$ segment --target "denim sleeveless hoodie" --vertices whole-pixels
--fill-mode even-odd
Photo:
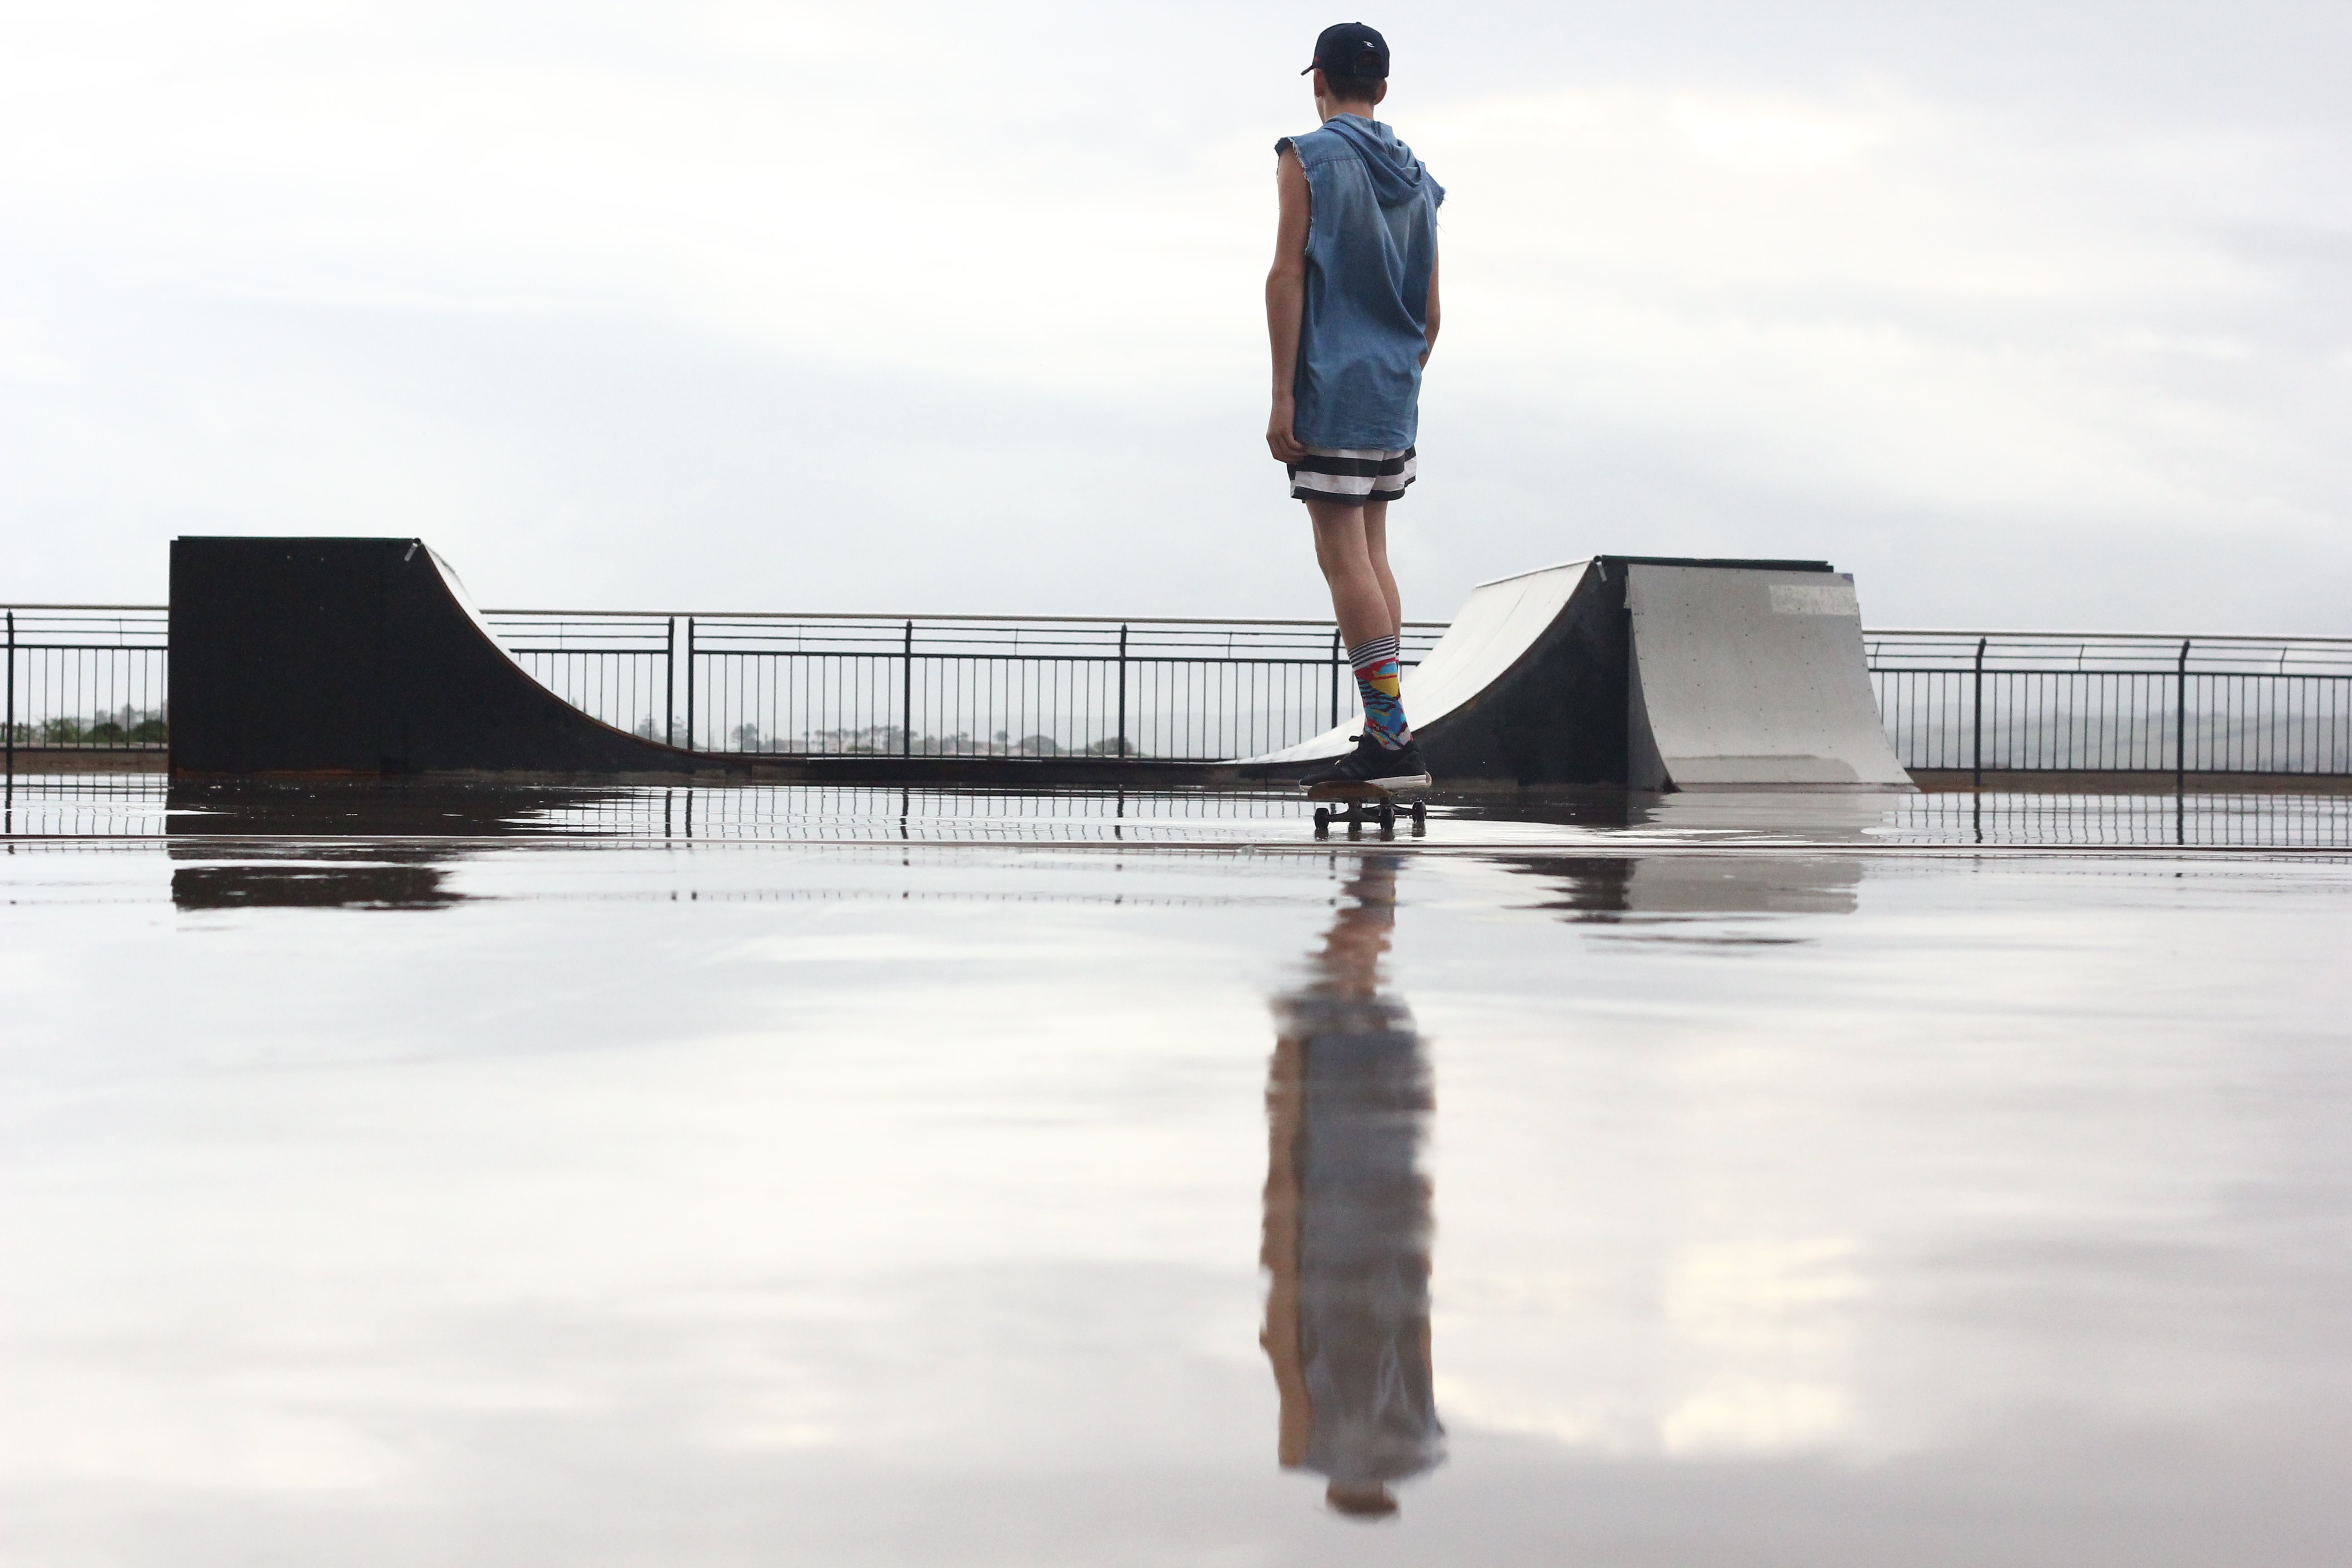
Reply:
[[[1277,142],[1276,152],[1295,148],[1307,176],[1311,201],[1304,306],[1295,385],[1295,435],[1313,447],[1401,450],[1414,445],[1427,300],[1435,252],[1435,214],[1445,192],[1388,126],[1351,114],[1336,115],[1316,132]]]

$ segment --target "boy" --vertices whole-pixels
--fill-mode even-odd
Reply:
[[[1414,480],[1418,385],[1439,329],[1435,215],[1444,193],[1410,150],[1371,117],[1384,97],[1391,56],[1380,33],[1359,23],[1325,28],[1308,68],[1322,129],[1277,142],[1279,205],[1276,258],[1267,281],[1266,304],[1273,360],[1273,405],[1265,438],[1311,518],[1318,556],[1358,681],[1366,723],[1351,754],[1306,775],[1305,784],[1367,784],[1384,791],[1426,786],[1431,781],[1400,701],[1398,644],[1402,602],[1385,555],[1386,509]]]

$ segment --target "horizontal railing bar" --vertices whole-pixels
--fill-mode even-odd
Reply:
[[[718,629],[832,625],[897,629],[911,619],[923,626],[982,628],[1060,626],[1155,628],[1175,626],[1209,628],[1209,636],[1247,627],[1276,628],[1270,632],[1252,631],[1249,635],[1328,635],[1335,628],[1331,621],[1225,619],[1159,620],[1087,617],[807,616],[779,614],[769,616],[685,616],[563,614],[560,613],[485,612],[484,619],[499,624],[532,624],[545,622],[591,628],[622,628],[689,617]],[[1441,632],[1451,623],[1407,623],[1408,628],[1426,633]]]
[[[861,638],[840,637],[697,639],[697,651],[859,654],[870,651],[877,656],[898,657],[905,651],[902,635],[895,633],[888,637]],[[971,657],[1047,655],[1054,649],[1067,649],[1092,658],[1096,649],[1106,650],[1101,657],[1117,658],[1117,639],[1082,642],[1044,638],[995,642],[953,637],[919,637],[919,645],[935,655],[951,653]],[[1219,657],[1241,659],[1319,653],[1326,663],[1332,660],[1328,649],[1312,643],[1252,647],[1246,645],[1228,647],[1211,640],[1195,645],[1152,640],[1140,646],[1166,657]],[[575,638],[554,644],[513,642],[504,644],[510,651],[594,655],[620,655],[666,651],[662,641]],[[101,644],[102,648],[115,651],[162,651],[162,645]],[[1142,657],[1136,644],[1129,643],[1129,657]]]
[[[1982,671],[1987,678],[2016,676],[2101,678],[2138,677],[2166,680],[2177,679],[2181,672],[2174,666],[2053,668],[1988,664]],[[2352,668],[2336,671],[2318,671],[2290,669],[2223,669],[2200,668],[2192,664],[2185,672],[2189,679],[2232,679],[2339,681],[2352,679]],[[1867,668],[1874,674],[1972,676],[1972,665],[1914,667],[1873,664]]]
[[[1100,650],[1042,645],[1022,647],[926,645],[918,639],[914,656],[929,659],[1000,660],[1024,662],[1118,663],[1116,647]],[[1334,668],[1342,662],[1315,650],[1286,649],[1255,653],[1248,650],[1154,648],[1147,652],[1129,648],[1126,662],[1212,663],[1286,665]],[[696,656],[756,658],[903,659],[908,651],[900,640],[891,647],[722,645],[712,647],[697,643]],[[509,647],[517,657],[544,657],[583,660],[662,658],[663,647],[633,647],[530,645]],[[163,652],[152,649],[110,649],[115,652]],[[1423,650],[1408,650],[1418,657]]]
[[[927,652],[918,647],[911,657],[918,661],[980,663],[1083,664],[1105,666],[1157,664],[1171,665],[1234,665],[1286,667],[1327,670],[1337,668],[1333,660],[1283,658],[1231,658],[1223,656],[1129,655],[1124,660],[1116,653],[1080,655],[1013,653]],[[902,652],[876,653],[817,650],[714,649],[697,647],[696,658],[896,659],[910,657]],[[570,649],[518,649],[530,653],[598,655],[598,650]],[[1417,668],[1417,660],[1399,660],[1403,668]],[[619,653],[606,653],[603,657],[619,657]]]
[[[1249,638],[1256,645],[1307,641],[1327,644],[1332,629],[1328,623],[1304,631],[1243,629],[1243,623],[1199,623],[1205,629],[1171,632],[1164,623],[1104,623],[1081,630],[1066,622],[1051,626],[1005,622],[917,622],[917,628],[936,638],[1012,637],[1049,643],[1056,639],[1092,644],[1122,626],[1133,633],[1147,631],[1160,634],[1164,640],[1201,641],[1225,638]],[[862,635],[891,636],[902,633],[908,619],[888,622],[817,623],[800,621],[697,621],[698,638],[706,627],[713,637],[755,637],[793,635],[854,637]],[[594,626],[576,621],[556,623],[566,629],[581,627],[580,635],[623,636],[635,628],[614,626]],[[535,623],[509,621],[519,634],[530,632]]]
[[[2025,764],[1986,760],[1982,770],[1989,773],[2077,773],[2107,775],[2172,777],[2184,771],[2188,775],[2251,773],[2270,776],[2321,777],[2352,777],[2352,773],[2339,770],[2284,766],[2250,767],[2218,765],[2191,766],[2180,770],[2169,765],[2129,766],[2091,762]],[[1920,773],[1970,773],[1971,767],[1966,761],[1938,764],[1921,764],[1906,767],[1906,771]]]
[[[497,608],[483,609],[485,616],[559,616],[637,620],[694,617],[698,620],[929,622],[950,621],[988,624],[1257,626],[1330,628],[1329,620],[1300,618],[1076,616],[881,612],[806,612]],[[1912,627],[1864,627],[1864,637],[1927,637],[2145,642],[2176,645],[2185,639],[2199,643],[2315,644],[2352,647],[2352,637],[2293,634],[2254,634]],[[168,615],[168,605],[149,604],[82,604],[19,602],[0,604],[0,610]],[[1442,630],[1450,623],[1426,620],[1402,623],[1409,629]]]
[[[877,612],[797,612],[500,608],[484,608],[483,615],[539,617],[563,616],[633,621],[693,617],[698,620],[776,621],[961,622],[981,624],[1037,624],[1161,626],[1251,626],[1330,628],[1331,621],[1309,618],[1071,616]],[[2352,647],[2352,637],[2298,634],[2250,634],[1907,627],[1864,627],[1864,638],[1897,637],[1993,638],[2032,641],[2082,640],[2177,645],[2185,639],[2195,643],[2309,644]],[[25,612],[94,612],[168,615],[167,605],[0,603],[0,609]],[[1443,630],[1450,622],[1408,621],[1407,629]]]
[[[2053,669],[2069,672],[2096,671],[2125,674],[2158,671],[2169,675],[2180,668],[2178,644],[2168,649],[2103,649],[2071,657],[2059,650],[1987,647],[1982,667],[1987,670]],[[2189,668],[2214,673],[2254,673],[2294,668],[2309,671],[2352,670],[2352,653],[2333,650],[2296,649],[2266,652],[2216,648],[2191,653]],[[1872,668],[1937,673],[1976,668],[1976,651],[1972,645],[1945,652],[1916,648],[1885,649],[1866,657]]]
[[[2160,632],[2008,631],[1933,628],[1864,627],[1864,637],[1947,637],[1958,639],[1993,638],[2035,641],[2074,640],[2149,642],[2177,646],[2185,639],[2195,643],[2240,642],[2265,644],[2317,644],[2352,646],[2352,637],[2295,635],[2164,633]]]
[[[663,619],[692,617],[699,621],[851,620],[891,623],[948,621],[989,624],[1058,624],[1313,626],[1328,630],[1334,623],[1326,620],[1281,618],[1073,616],[910,613],[556,610],[484,608],[484,616],[510,616]],[[1402,622],[1406,628],[1442,629],[1451,623],[1426,621]]]
[[[916,658],[1034,663],[1119,664],[1116,649],[1103,652],[925,647],[919,642],[912,654]],[[1125,663],[1144,663],[1259,665],[1327,668],[1340,668],[1341,662],[1290,650],[1257,656],[1215,652],[1161,651],[1147,654],[1130,650]],[[694,651],[698,658],[900,660],[908,656],[904,648],[709,647],[698,643]],[[659,657],[660,648],[632,654],[626,650],[568,648],[533,650],[544,654],[583,658]]]
[[[2092,773],[2118,775],[2173,776],[2178,770],[2170,766],[2123,766],[2086,763],[2031,765],[1986,762],[1985,770],[1990,773]],[[2278,766],[2254,768],[2213,765],[2188,767],[2189,775],[2252,773],[2281,776],[2331,777],[2352,776],[2339,770]],[[913,756],[1055,756],[1066,759],[1081,759],[1093,754],[1118,761],[1110,752],[1089,752],[1086,748],[1074,745],[1051,753],[991,749],[962,752],[916,749]],[[719,754],[782,759],[899,756],[896,751],[801,751],[762,749],[728,752]],[[1131,748],[1127,759],[1145,758],[1160,761],[1230,761],[1219,753],[1151,753]],[[1968,763],[1937,766],[1921,764],[1912,772],[1968,772]],[[102,748],[119,750],[163,749],[151,746]]]

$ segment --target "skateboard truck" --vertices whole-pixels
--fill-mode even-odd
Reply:
[[[1416,798],[1401,808],[1396,797],[1376,791],[1346,798],[1339,811],[1328,805],[1318,805],[1312,816],[1316,838],[1327,838],[1334,821],[1345,824],[1350,837],[1357,837],[1367,824],[1377,826],[1383,837],[1393,837],[1397,818],[1402,815],[1409,819],[1413,837],[1425,835],[1426,802]]]

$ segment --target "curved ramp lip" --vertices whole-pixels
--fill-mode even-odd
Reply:
[[[490,648],[527,682],[588,724],[657,752],[682,759],[698,759],[707,756],[665,742],[634,734],[582,709],[537,679],[502,643],[475,604],[457,572],[445,556],[420,537],[411,541],[411,551],[423,550],[446,590]]]
[[[1601,557],[1588,557],[1556,563],[1506,574],[1474,584],[1473,592],[1528,577],[1572,567],[1589,566]]]
[[[485,638],[512,663],[520,664],[499,638],[475,604],[462,579],[447,558],[420,537],[411,541],[412,550],[423,549],[454,600]]]
[[[1514,673],[1558,619],[1598,557],[1588,557],[1513,574],[1477,584],[1435,647],[1416,668],[1404,674],[1403,695],[1409,719],[1419,731],[1478,700]],[[1319,761],[1346,752],[1359,725],[1351,721],[1289,747],[1236,761],[1232,765],[1258,766]],[[1557,594],[1531,597],[1528,589],[1511,596],[1508,586],[1557,574]]]

